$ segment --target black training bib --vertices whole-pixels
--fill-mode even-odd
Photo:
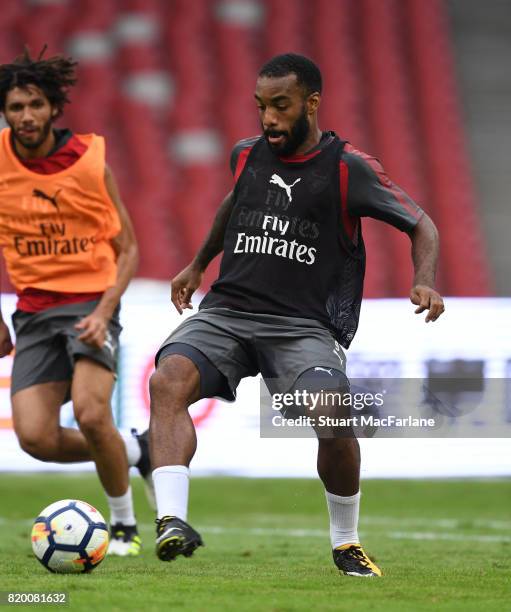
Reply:
[[[225,232],[223,256],[219,276],[201,303],[200,308],[225,307],[243,311],[309,318],[319,321],[331,329],[339,342],[347,349],[357,329],[362,293],[365,263],[365,253],[359,223],[356,247],[347,237],[342,226],[339,164],[345,143],[332,133],[326,145],[314,154],[302,156],[296,161],[278,159],[262,137],[254,144],[235,187],[233,209]]]

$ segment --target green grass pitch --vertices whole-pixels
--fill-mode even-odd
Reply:
[[[280,479],[200,478],[192,479],[190,522],[201,532],[207,545],[190,558],[162,564],[154,555],[154,518],[145,501],[140,479],[133,479],[140,530],[145,547],[142,557],[132,559],[108,558],[92,574],[71,576],[49,574],[32,555],[29,536],[32,518],[46,505],[61,498],[80,498],[93,504],[107,516],[106,504],[96,477],[89,474],[43,474],[33,475],[0,475],[0,591],[69,592],[71,610],[156,610],[289,612],[303,610],[389,611],[458,610],[511,611],[511,480],[377,480],[364,482],[360,526],[363,545],[384,570],[384,578],[362,579],[340,576],[332,564],[324,493],[318,480]]]

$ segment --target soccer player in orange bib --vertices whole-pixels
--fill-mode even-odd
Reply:
[[[59,56],[34,61],[27,51],[12,63],[0,65],[0,108],[9,127],[0,131],[0,241],[9,277],[18,297],[17,309],[13,316],[16,344],[11,387],[13,423],[21,447],[32,456],[44,461],[67,463],[94,460],[111,512],[111,541],[109,553],[123,556],[140,554],[141,543],[137,530],[128,473],[128,460],[146,474],[150,472],[146,439],[129,435],[125,442],[113,424],[110,405],[115,376],[120,331],[119,314],[120,299],[137,268],[138,248],[130,219],[121,201],[113,174],[106,164],[104,139],[94,134],[77,135],[66,129],[54,129],[53,122],[62,115],[69,90],[75,83],[75,61]],[[71,398],[79,430],[61,427],[59,421],[60,406]],[[9,331],[0,314],[0,357],[10,354],[12,347]]]

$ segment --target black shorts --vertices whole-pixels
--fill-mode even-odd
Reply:
[[[98,300],[74,303],[47,309],[36,314],[17,310],[12,317],[13,324],[16,335],[15,354],[11,378],[11,396],[16,392],[34,385],[47,382],[71,381],[75,362],[81,356],[88,357],[115,373],[117,368],[119,337],[122,328],[119,322],[119,306],[116,310],[109,324],[106,342],[100,350],[76,339],[83,332],[74,328],[75,324],[93,311],[98,304]]]
[[[202,376],[208,361],[222,374],[227,384],[222,386],[221,382],[215,392],[209,387],[207,397],[218,396],[229,401],[235,400],[237,386],[242,378],[262,374],[270,393],[287,393],[293,386],[300,375],[311,368],[319,367],[339,370],[345,374],[346,368],[346,359],[341,347],[330,331],[318,322],[310,319],[241,312],[222,308],[211,308],[202,310],[185,320],[163,343],[156,356],[156,363],[166,355],[174,353],[184,354],[195,362],[193,355],[180,352],[173,344],[190,345],[206,358],[206,364],[196,364]]]

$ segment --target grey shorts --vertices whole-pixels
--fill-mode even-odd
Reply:
[[[116,310],[109,324],[107,340],[102,349],[97,349],[76,339],[82,332],[74,328],[75,324],[92,312],[98,304],[98,300],[86,302],[74,303],[47,309],[36,313],[29,313],[17,310],[12,317],[13,325],[16,335],[15,354],[11,379],[11,396],[18,391],[33,385],[47,382],[70,381],[72,377],[75,361],[82,356],[90,358],[115,373],[117,368],[119,337],[122,328],[119,322],[119,306]]]
[[[230,393],[220,395],[228,400],[233,400],[241,378],[262,374],[270,393],[287,393],[302,373],[314,367],[332,368],[345,373],[346,359],[341,347],[330,331],[318,322],[310,319],[242,312],[224,308],[212,308],[202,310],[185,320],[163,343],[156,356],[156,362],[164,349],[174,343],[187,344],[199,350],[227,379]]]

